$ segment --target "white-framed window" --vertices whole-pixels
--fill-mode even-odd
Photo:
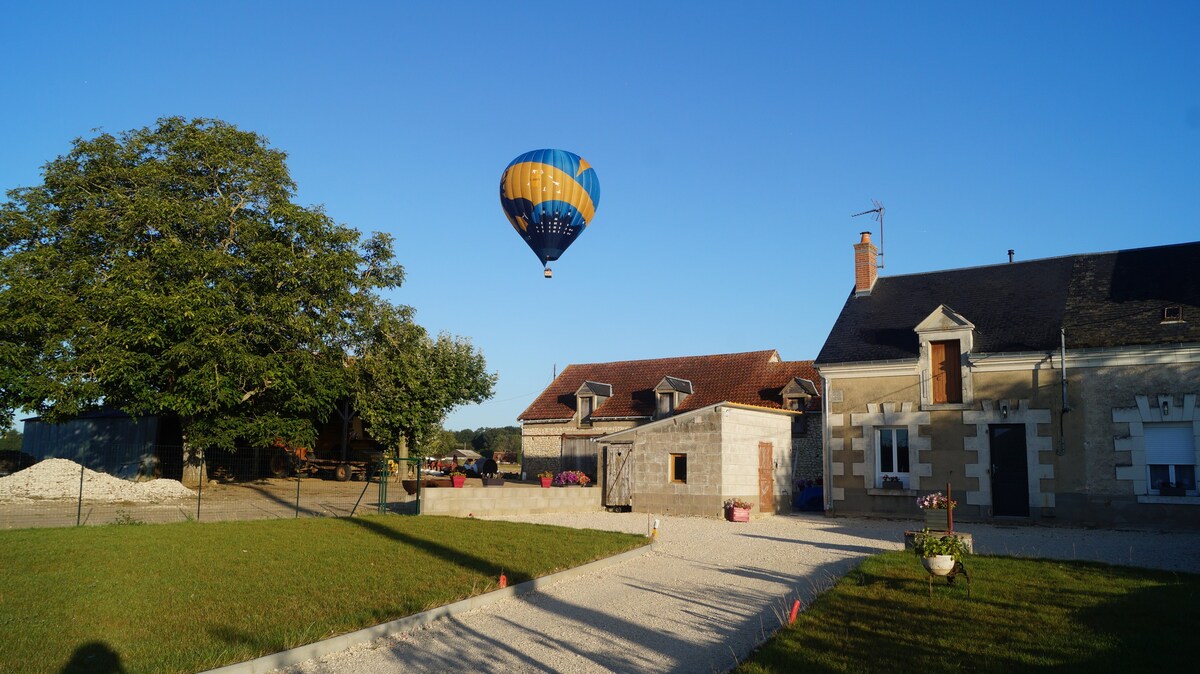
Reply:
[[[1148,423],[1144,425],[1145,458],[1148,475],[1150,493],[1160,495],[1178,495],[1193,494],[1197,493],[1196,476],[1196,456],[1194,431],[1191,423]]]
[[[910,465],[909,440],[909,433],[907,427],[883,427],[876,430],[876,487],[884,487],[883,481],[884,477],[896,477],[900,479],[902,487],[907,489],[909,485]]]

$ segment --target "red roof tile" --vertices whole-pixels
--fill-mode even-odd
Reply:
[[[781,389],[795,377],[811,380],[820,388],[820,380],[811,361],[780,361],[775,349],[744,353],[670,358],[575,365],[569,365],[517,419],[524,421],[540,421],[571,418],[575,412],[575,393],[585,381],[612,385],[613,395],[593,412],[592,419],[635,417],[652,417],[655,406],[654,388],[666,376],[689,380],[693,384],[694,393],[686,397],[676,409],[676,413],[699,409],[719,402],[730,402],[778,409],[782,408]],[[809,409],[819,409],[814,400]]]

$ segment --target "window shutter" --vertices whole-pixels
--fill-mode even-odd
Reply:
[[[931,343],[931,363],[932,395],[934,404],[953,403],[960,403],[962,399],[961,368],[960,350],[958,341],[936,341]]]
[[[1143,427],[1146,450],[1146,465],[1195,465],[1195,442],[1192,424],[1147,424]]]

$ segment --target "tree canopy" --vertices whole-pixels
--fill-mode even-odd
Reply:
[[[370,323],[372,329],[356,364],[356,397],[359,402],[358,411],[370,425],[372,436],[390,446],[398,446],[402,438],[413,453],[421,454],[426,441],[437,438],[446,414],[462,402],[481,402],[491,397],[496,377],[487,373],[484,359],[467,340],[444,334],[432,339],[423,328],[411,322],[403,312],[384,306]]]
[[[314,440],[313,419],[325,419],[338,402],[355,395],[357,407],[375,408],[375,396],[414,412],[387,419],[409,436],[424,433],[436,411],[492,394],[481,355],[457,338],[421,339],[425,332],[411,321],[412,309],[390,305],[379,293],[403,283],[403,268],[394,261],[391,237],[381,234],[367,235],[335,222],[319,207],[298,206],[284,151],[270,148],[263,137],[218,120],[170,117],[147,128],[74,140],[70,152],[45,164],[42,185],[11,190],[0,210],[0,415],[24,407],[54,423],[104,403],[133,415],[173,414],[179,417],[187,442],[203,447],[234,447],[237,442],[266,443],[277,437],[304,444]]]

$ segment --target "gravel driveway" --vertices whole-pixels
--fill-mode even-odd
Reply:
[[[797,595],[805,604],[863,558],[878,551],[902,549],[902,530],[919,526],[914,522],[794,515],[762,518],[743,525],[703,518],[661,517],[656,550],[599,572],[564,580],[542,591],[507,600],[435,623],[427,628],[366,643],[280,671],[291,673],[412,672],[723,672],[732,667],[780,626]],[[1102,561],[1200,573],[1200,532],[1168,533],[968,524],[958,528],[974,535],[976,552]],[[514,517],[505,519],[639,533],[648,531],[646,514],[589,513]]]

